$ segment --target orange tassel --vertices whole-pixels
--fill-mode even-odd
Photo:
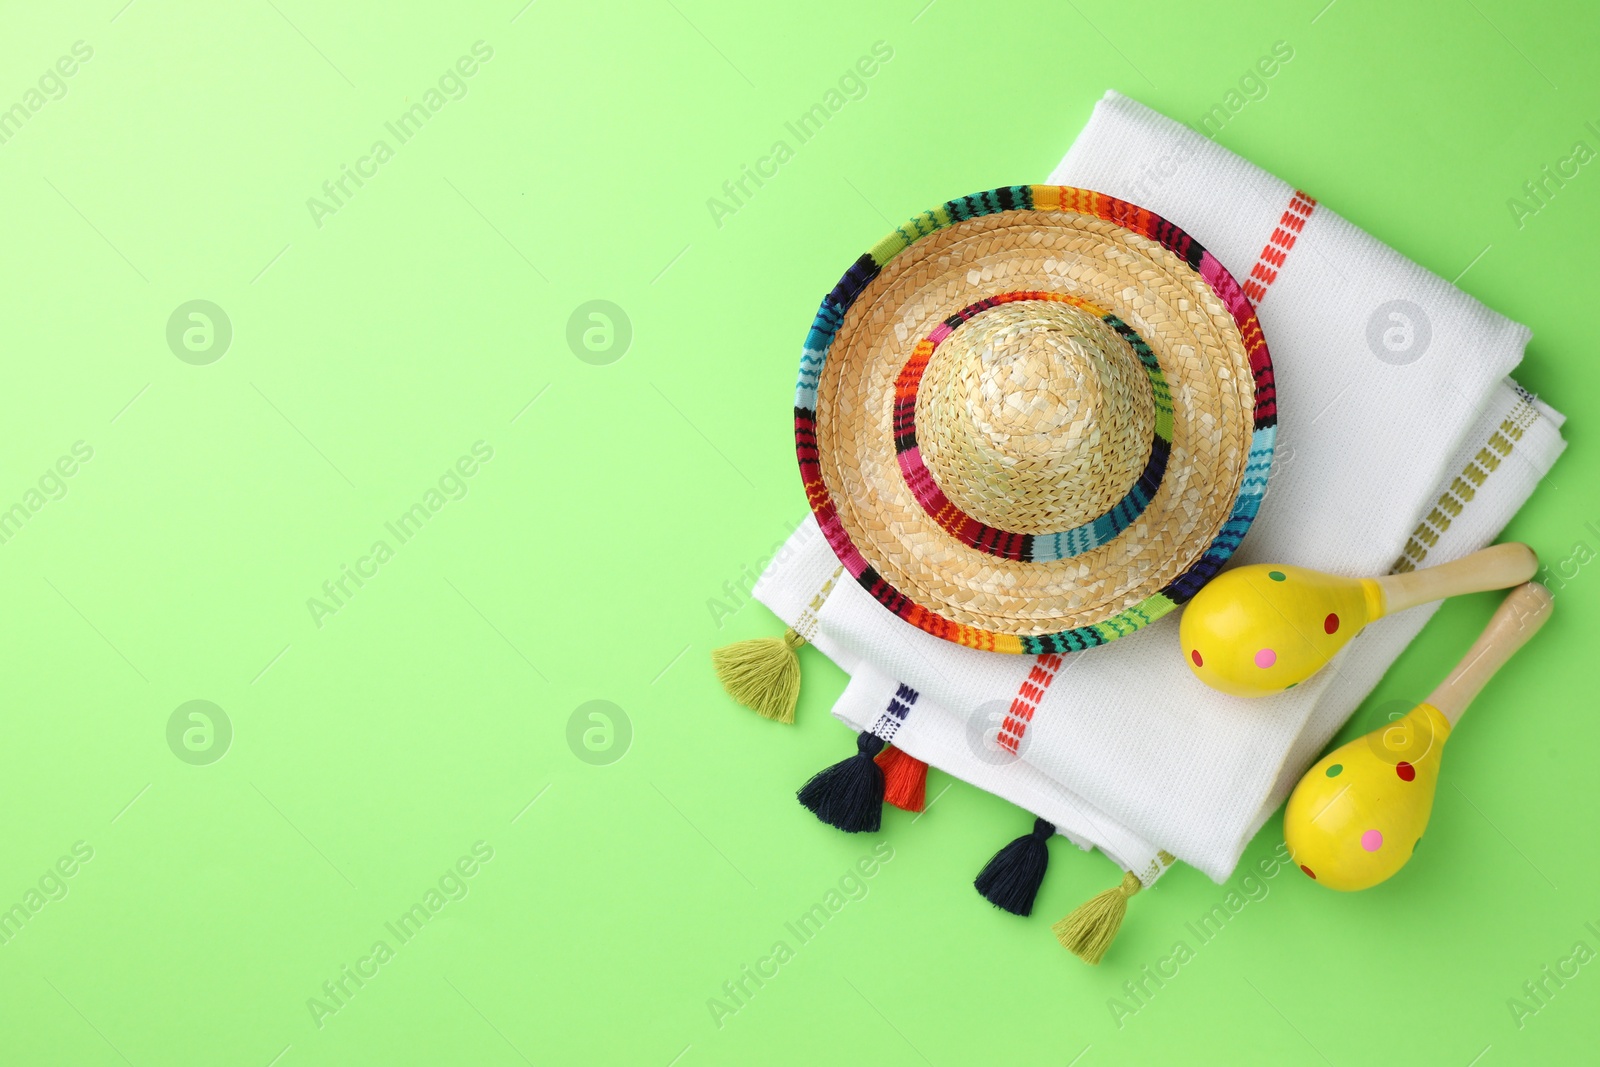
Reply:
[[[922,812],[925,808],[925,794],[928,765],[895,747],[887,746],[875,759],[885,776],[885,801],[898,808],[912,812]]]

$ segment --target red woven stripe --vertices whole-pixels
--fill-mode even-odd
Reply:
[[[1017,754],[1027,729],[1053,680],[1058,674],[1064,662],[1062,655],[1052,653],[1039,656],[1020,686],[997,736],[997,742],[1012,753]]]
[[[1303,192],[1296,189],[1250,273],[1250,278],[1241,287],[1247,300],[1254,306],[1258,306],[1277,277],[1297,239],[1295,235],[1301,233],[1316,204],[1315,200]]]

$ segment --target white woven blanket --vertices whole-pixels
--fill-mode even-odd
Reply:
[[[1263,326],[1278,381],[1279,450],[1262,510],[1235,561],[1288,563],[1351,576],[1381,575],[1405,555],[1417,566],[1444,562],[1490,543],[1561,454],[1560,415],[1507,380],[1530,334],[1278,179],[1169,119],[1112,92],[1104,99],[1050,181],[1102,191],[1156,211],[1202,242],[1245,286]],[[854,677],[833,713],[853,728],[871,730],[933,766],[1011,800],[1083,844],[1097,845],[1148,883],[1161,873],[1156,851],[1163,848],[1222,882],[1247,843],[1325,744],[1432,614],[1428,606],[1371,625],[1319,676],[1279,696],[1248,702],[1211,691],[1189,673],[1177,641],[1178,613],[1108,646],[1064,657],[1018,657],[965,649],[928,635],[891,615],[846,576],[809,519],[764,573],[754,592],[759,599]],[[1019,759],[992,743],[1001,720],[1022,711],[1027,722]]]

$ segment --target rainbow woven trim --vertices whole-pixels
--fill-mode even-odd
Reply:
[[[1255,312],[1231,275],[1208,251],[1177,227],[1149,211],[1099,193],[1067,187],[1036,185],[1006,187],[952,200],[903,224],[855,261],[821,304],[802,351],[795,401],[796,452],[807,499],[821,529],[843,566],[876,600],[903,619],[936,636],[976,649],[1023,654],[1066,653],[1101,645],[1146,626],[1189,599],[1218,572],[1239,545],[1256,515],[1268,481],[1276,433],[1276,394],[1271,360]],[[1101,623],[1038,636],[1001,634],[948,620],[909,599],[884,580],[868,563],[847,535],[822,478],[816,438],[817,385],[832,343],[848,309],[885,265],[915,241],[966,219],[1015,210],[1066,211],[1106,220],[1160,244],[1196,270],[1229,311],[1239,329],[1251,367],[1255,385],[1253,433],[1245,471],[1231,514],[1200,558],[1164,588]]]
[[[1133,329],[1115,316],[1075,296],[1041,291],[1005,292],[970,305],[945,320],[916,346],[897,378],[893,423],[898,462],[909,489],[933,521],[965,545],[1004,559],[1033,562],[1051,562],[1079,555],[1114,539],[1144,512],[1160,487],[1171,450],[1173,414],[1170,390],[1155,354]],[[1019,301],[1051,301],[1069,304],[1100,318],[1126,341],[1141,363],[1151,387],[1155,418],[1151,451],[1145,468],[1124,497],[1104,514],[1074,528],[1042,535],[1020,534],[994,528],[965,513],[946,496],[924,464],[917,441],[915,415],[918,392],[925,369],[936,348],[962,325],[987,309]]]

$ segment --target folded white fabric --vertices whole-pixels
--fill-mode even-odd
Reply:
[[[1084,851],[1097,846],[1124,869],[1136,872],[1144,885],[1154,882],[1171,862],[1156,848],[995,743],[992,726],[987,735],[875,668],[821,625],[819,614],[833,597],[866,597],[869,605],[883,611],[844,572],[813,518],[808,516],[786,541],[754,588],[754,595],[789,626],[852,677],[832,713],[856,731],[868,731],[926,763],[1052,822],[1060,833]],[[888,621],[912,628],[885,612]]]
[[[1258,774],[1230,779],[1255,792],[1253,815],[1242,825],[1220,819],[1212,812],[1175,807],[1160,783],[1112,766],[1105,776],[1140,809],[1136,818],[1117,819],[1058,782],[1052,792],[1049,776],[992,743],[996,731],[1018,697],[991,701],[974,716],[957,715],[919,691],[897,729],[885,722],[884,709],[904,697],[899,683],[846,651],[857,663],[852,680],[832,711],[854,730],[869,730],[929,763],[1048,819],[1074,840],[1092,842],[1147,884],[1162,871],[1158,844],[1223,882],[1248,841],[1286,798],[1301,774],[1437,608],[1429,605],[1375,622],[1324,673],[1325,686],[1307,708],[1289,708],[1300,727],[1282,748],[1292,723],[1248,734],[1248,759],[1261,759]],[[1558,429],[1563,417],[1505,382],[1457,451],[1451,475],[1434,499],[1446,501],[1405,556],[1412,564],[1445,562],[1489,543],[1531,493],[1564,447]],[[1155,625],[1169,633],[1157,652],[1137,652],[1133,640],[1080,654],[1084,662],[1122,644],[1125,658],[1104,660],[1106,673],[1080,674],[1081,664],[1065,672],[1058,685],[1131,687],[1159,701],[1160,688],[1175,681],[1157,665],[1161,678],[1147,677],[1152,656],[1179,661],[1174,620]],[[884,626],[882,608],[847,581],[822,610],[823,642],[852,644],[864,631]],[[1159,820],[1211,841],[1220,859],[1208,859],[1171,837],[1130,828]],[[823,566],[833,558],[816,530],[796,533],[797,546],[806,533]],[[1200,700],[1226,702],[1248,712],[1257,707],[1201,688]],[[940,668],[950,677],[964,673],[940,652]],[[1157,713],[1184,716],[1183,706],[1161,702]]]
[[[832,709],[835,716],[856,731],[868,731],[928,764],[999,796],[1049,822],[1081,848],[1098,847],[1124,869],[1134,871],[1146,886],[1157,879],[1168,864],[1160,850],[1038,770],[994,743],[992,725],[987,734],[868,665],[859,663],[846,689]],[[997,845],[1009,834],[997,830]],[[1020,821],[1011,834],[1026,830]]]
[[[1289,563],[1358,577],[1383,573],[1404,556],[1439,563],[1487,544],[1523,502],[1560,452],[1559,416],[1502,380],[1520,358],[1529,331],[1488,309],[1280,181],[1180,125],[1114,93],[1108,95],[1050,180],[1109,193],[1156,211],[1201,241],[1244,284],[1262,323],[1278,379],[1279,452],[1262,509],[1236,560]],[[1183,664],[1175,615],[1121,641],[1073,656],[1013,657],[964,649],[900,622],[839,572],[827,544],[808,520],[762,576],[755,595],[855,677],[834,711],[844,722],[890,739],[908,753],[1026,807],[1078,840],[1095,843],[1146,881],[1159,872],[1158,845],[1223,882],[1248,841],[1315,755],[1432,612],[1423,608],[1369,627],[1329,669],[1287,694],[1246,702],[1203,687]],[[1004,728],[1022,758],[1007,761],[988,738]]]

